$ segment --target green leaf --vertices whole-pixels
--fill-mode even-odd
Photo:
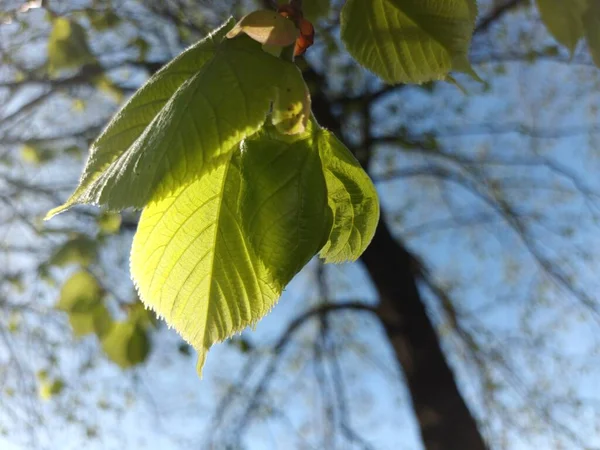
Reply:
[[[72,328],[74,336],[79,338],[93,333],[100,337],[104,336],[111,327],[113,322],[112,317],[103,303],[99,303],[86,312],[69,312],[69,322]]]
[[[109,212],[105,211],[98,216],[97,221],[98,226],[101,232],[105,234],[114,234],[119,232],[122,220],[121,215],[118,213]]]
[[[349,52],[357,61],[389,83],[420,83],[428,81],[445,79],[450,70],[456,70],[474,75],[468,59],[468,51],[475,21],[476,9],[472,0],[348,0],[342,10],[341,17],[341,36]]]
[[[75,22],[63,17],[55,17],[52,22],[52,29],[48,41],[48,57],[49,73],[53,75],[65,69],[75,69],[83,66],[87,64],[96,64],[97,60],[92,54],[87,41],[86,31],[82,26]]]
[[[89,266],[93,262],[95,261],[97,254],[97,249],[95,241],[85,236],[78,236],[68,240],[62,246],[58,248],[48,261],[48,265],[52,265],[62,267],[72,264],[76,264],[85,267]]]
[[[79,186],[74,194],[64,205],[49,212],[47,218],[77,203],[105,204],[109,209],[142,208],[152,199],[164,198],[177,190],[181,185],[191,182],[229,158],[234,147],[244,138],[256,132],[262,125],[273,101],[286,94],[286,109],[291,105],[294,115],[289,122],[284,122],[280,128],[290,125],[289,134],[298,132],[309,118],[296,111],[307,111],[307,95],[301,73],[293,63],[276,58],[262,51],[259,44],[242,34],[235,39],[223,40],[214,57],[199,71],[182,85],[135,141],[126,140],[127,149],[115,142],[103,146],[102,158],[98,157],[98,144],[94,146]],[[122,112],[115,118],[126,130],[130,129],[129,121],[145,113],[144,108],[138,110]],[[278,108],[281,103],[275,102],[273,117],[286,117]],[[106,140],[104,133],[98,140]]]
[[[595,64],[600,68],[600,2],[596,1],[590,1],[589,6],[584,15],[583,20],[584,28],[589,50]]]
[[[347,148],[331,133],[325,130],[320,130],[317,141],[326,179],[329,204],[334,216],[332,228],[327,242],[320,252],[320,257],[324,259],[326,263],[337,263],[357,260],[365,250],[373,238],[379,219],[379,203],[376,190],[370,178]]]
[[[312,22],[314,22],[323,16],[326,16],[329,12],[331,5],[331,0],[303,0],[303,14],[306,19]]]
[[[125,369],[141,363],[145,361],[150,351],[150,341],[146,332],[139,324],[127,321],[123,322],[116,322],[107,333],[102,340],[102,348],[108,358],[122,368]]]
[[[47,401],[51,399],[55,396],[60,394],[64,390],[65,384],[63,380],[59,378],[52,381],[48,380],[47,377],[38,377],[38,392],[39,396],[42,400]]]
[[[142,300],[180,333],[199,353],[198,370],[202,369],[208,348],[213,345],[257,322],[274,306],[284,287],[324,244],[331,228],[331,212],[327,204],[327,193],[321,162],[310,132],[298,137],[282,135],[269,127],[241,144],[220,166],[165,198],[150,204],[143,211],[133,243],[131,255],[131,273]]]
[[[24,162],[31,164],[36,166],[49,161],[54,157],[53,152],[50,150],[44,149],[30,143],[25,143],[21,148],[21,157]]]
[[[142,61],[146,60],[147,55],[150,48],[150,44],[145,40],[141,37],[138,37],[129,42],[129,46],[137,47],[139,51],[139,57],[138,59]]]
[[[106,128],[91,146],[89,157],[77,189],[65,204],[49,212],[46,219],[63,211],[78,203],[95,203],[93,185],[108,167],[126,152],[129,147],[136,141],[173,95],[181,86],[187,80],[195,74],[214,56],[216,48],[234,22],[230,20],[205,38],[183,52],[166,65],[150,78],[129,100],[113,118]]]
[[[56,306],[59,309],[66,312],[86,312],[90,310],[101,301],[103,293],[102,289],[95,277],[84,269],[73,274],[64,284],[61,290],[58,302]]]
[[[72,327],[75,336],[80,337],[91,333],[95,333],[100,336],[108,329],[112,320],[108,311],[102,301],[103,297],[103,291],[95,277],[86,271],[80,271],[75,273],[66,281],[61,290],[59,299],[56,308],[69,313],[69,321]]]
[[[128,321],[135,323],[145,329],[155,328],[157,322],[155,314],[149,310],[145,308],[144,304],[138,299],[130,306],[128,313]]]
[[[587,0],[536,0],[541,18],[548,30],[558,42],[568,48],[569,51],[572,55],[579,41],[583,37],[584,31],[582,19],[582,15],[585,10]]]

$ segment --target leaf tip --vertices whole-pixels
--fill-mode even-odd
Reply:
[[[203,369],[206,359],[206,357],[208,350],[207,348],[202,348],[199,350],[197,350],[198,354],[198,358],[196,366],[196,370],[199,378],[202,379],[203,377]]]
[[[72,206],[68,203],[66,203],[62,205],[52,209],[46,213],[46,214],[43,219],[43,221],[47,221],[51,219],[55,216],[64,212]]]

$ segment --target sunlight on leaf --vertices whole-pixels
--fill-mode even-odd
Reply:
[[[284,66],[280,74],[282,87],[278,91],[272,116],[272,122],[281,133],[288,134],[296,134],[301,133],[306,129],[311,110],[311,103],[309,90],[305,83],[299,70],[296,66],[290,64]]]
[[[233,24],[232,19],[219,29],[180,54],[148,80],[129,100],[113,118],[106,128],[92,145],[87,163],[77,189],[68,201],[63,205],[48,213],[48,217],[63,211],[78,203],[96,203],[93,198],[92,185],[112,163],[125,153],[130,146],[136,141],[172,96],[181,86],[184,82],[200,70],[208,60],[214,56],[216,46],[219,44]]]
[[[443,80],[451,69],[475,75],[468,60],[468,52],[475,21],[476,7],[473,0],[446,0],[442,1],[420,0],[348,0],[342,9],[341,18],[341,36],[349,52],[357,61],[389,83],[420,83],[433,80]]]
[[[333,212],[334,220],[329,239],[320,252],[320,256],[328,263],[337,263],[357,260],[367,247],[373,238],[379,219],[379,203],[377,193],[371,180],[351,153],[333,134],[325,130],[319,130],[317,141],[325,173],[325,179],[327,184],[329,204]]]
[[[275,104],[274,117],[284,118],[289,117],[279,109],[292,105],[294,114],[282,126],[289,133],[301,132],[306,121],[305,115],[309,107],[305,85],[301,75],[293,63],[276,58],[262,51],[260,44],[245,36],[221,42],[214,56],[203,69],[184,82],[157,115],[154,107],[147,112],[142,110],[147,101],[140,101],[139,110],[131,114],[126,105],[93,147],[81,181],[76,191],[64,205],[49,212],[47,219],[77,203],[104,204],[110,209],[122,209],[128,207],[143,208],[151,198],[156,199],[170,195],[183,184],[190,182],[219,165],[222,159],[227,160],[232,149],[244,138],[256,132],[262,126],[273,101],[279,98],[292,99],[292,103],[284,105]],[[159,104],[168,95],[158,90]],[[127,138],[118,132],[117,128],[123,129]],[[155,114],[150,124],[146,119]],[[130,135],[132,127],[138,130]],[[112,136],[118,140],[110,142]]]
[[[143,211],[132,247],[131,258],[132,277],[145,304],[154,310],[181,334],[199,353],[198,371],[202,369],[207,351],[211,346],[255,323],[274,306],[284,287],[323,245],[331,228],[331,213],[327,205],[327,192],[319,155],[313,147],[311,135],[296,139],[267,130],[242,143],[241,148],[228,155],[229,160],[202,178],[182,187],[170,196],[150,204]]]

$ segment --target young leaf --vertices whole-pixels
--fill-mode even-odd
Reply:
[[[576,45],[583,36],[584,32],[583,25],[583,13],[585,10],[587,0],[536,0],[539,12],[542,20],[548,30],[557,41],[568,49],[571,54],[575,51]]]
[[[242,139],[254,133],[261,127],[272,104],[284,92],[291,105],[303,105],[302,112],[294,116],[289,133],[302,132],[307,108],[306,89],[300,73],[294,64],[277,58],[262,51],[260,45],[245,35],[221,43],[215,55],[199,72],[184,83],[130,147],[123,152],[121,146],[112,148],[112,156],[117,155],[109,165],[99,164],[97,159],[91,156],[79,188],[66,204],[50,212],[47,218],[77,203],[105,204],[110,209],[122,209],[128,207],[143,208],[151,198],[158,199],[168,196],[186,183],[191,182],[229,158],[231,152]],[[277,102],[273,114],[274,118],[282,116]]]
[[[99,230],[104,234],[113,234],[117,233],[120,229],[122,221],[122,216],[118,213],[104,211],[96,218]]]
[[[21,157],[24,162],[31,164],[36,166],[49,161],[53,158],[54,155],[52,151],[47,149],[41,148],[37,146],[30,143],[25,143],[21,148]]]
[[[214,344],[255,323],[274,306],[284,287],[324,244],[331,227],[331,212],[327,204],[327,192],[320,159],[309,133],[297,138],[281,135],[271,128],[243,142],[235,152],[227,154],[228,159],[212,171],[161,200],[150,203],[143,211],[133,243],[131,255],[131,273],[143,302],[158,313],[186,339],[199,353],[198,370],[202,369],[208,349]]]
[[[97,61],[90,51],[85,30],[82,26],[75,22],[63,17],[57,17],[53,19],[51,31],[48,40],[48,59],[49,73],[53,75],[64,69],[71,69],[78,68],[86,64],[95,64]]]
[[[357,61],[389,83],[420,83],[433,80],[443,80],[451,70],[456,70],[474,75],[467,56],[476,14],[476,7],[473,0],[374,0],[370,1],[358,0],[348,0],[342,10],[341,17],[341,36],[349,52]]]
[[[150,351],[150,341],[146,332],[141,325],[128,321],[114,323],[102,340],[102,348],[109,359],[123,369],[128,368],[141,363],[145,361]]]
[[[85,267],[90,265],[97,258],[97,246],[95,241],[85,236],[78,236],[70,239],[57,249],[47,262],[48,265],[63,267],[73,264],[79,265]]]
[[[47,214],[46,219],[64,211],[76,204],[83,203],[97,203],[91,186],[113,162],[125,153],[130,146],[136,141],[181,85],[200,70],[208,60],[214,56],[216,48],[233,25],[233,19],[231,19],[205,38],[184,51],[161,69],[146,82],[129,100],[113,118],[106,128],[91,146],[89,157],[77,188],[66,203],[54,209]]]
[[[351,153],[333,134],[325,130],[320,130],[316,138],[324,170],[328,193],[328,201],[334,217],[332,228],[327,242],[320,252],[320,257],[324,259],[326,263],[337,263],[357,260],[367,247],[373,238],[379,218],[379,205],[377,193],[371,180]]]
[[[227,35],[228,38],[234,38],[243,32],[259,43],[269,46],[285,47],[294,43],[299,33],[299,31],[293,22],[274,11],[270,10],[259,10],[251,13],[243,17],[233,28]]]
[[[86,312],[73,312],[69,313],[69,322],[72,328],[75,337],[82,337],[86,335],[94,333],[99,337],[103,336],[112,325],[112,318],[105,305],[101,303],[96,305]]]
[[[278,90],[272,116],[272,122],[281,133],[288,134],[297,134],[305,131],[311,111],[311,106],[310,93],[305,83],[299,70],[296,66],[286,64],[281,72],[280,77],[282,88]]]
[[[56,308],[68,313],[70,324],[76,337],[80,337],[94,332],[99,335],[103,333],[112,320],[106,307],[102,302],[103,292],[96,278],[86,271],[80,271],[75,273],[66,281],[61,290],[60,296]]]
[[[46,377],[38,376],[38,392],[39,396],[42,400],[47,401],[58,395],[64,390],[65,384],[63,380],[59,378],[54,380],[50,380]]]
[[[56,306],[59,309],[66,312],[86,312],[90,310],[101,301],[102,295],[102,290],[96,278],[87,271],[82,270],[75,273],[65,282],[61,290],[59,300]]]

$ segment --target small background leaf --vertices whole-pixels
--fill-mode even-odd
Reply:
[[[120,367],[124,369],[137,365],[145,361],[150,351],[150,342],[146,331],[139,324],[126,321],[115,323],[110,330],[102,340],[102,348],[108,358]]]
[[[51,75],[56,74],[65,69],[75,69],[83,66],[87,64],[96,64],[97,60],[92,54],[87,41],[87,37],[85,29],[75,21],[62,17],[57,17],[53,19],[51,31],[48,42],[48,69]]]
[[[122,219],[120,213],[109,212],[105,211],[98,216],[97,220],[98,226],[101,232],[105,234],[113,234],[117,233],[120,229]]]
[[[103,303],[103,291],[95,277],[86,271],[78,271],[71,276],[64,284],[61,290],[58,302],[56,308],[69,314],[69,321],[72,327],[75,336],[80,337],[94,332],[100,336],[108,329],[112,320],[108,311]]]
[[[78,236],[68,240],[65,244],[58,248],[48,261],[48,265],[52,265],[62,267],[72,264],[74,264],[86,267],[96,260],[97,252],[97,245],[95,241],[85,236]]]

